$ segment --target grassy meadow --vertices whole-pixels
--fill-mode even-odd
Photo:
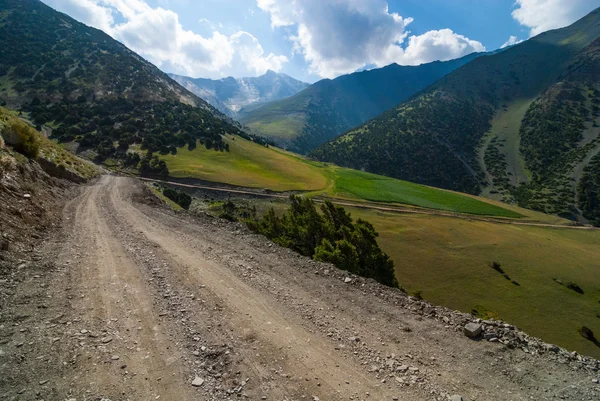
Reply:
[[[301,158],[290,153],[274,148],[267,148],[239,137],[228,136],[224,141],[230,145],[230,152],[220,152],[209,150],[200,145],[190,152],[187,148],[181,148],[176,155],[169,155],[161,156],[167,163],[171,176],[178,178],[193,178],[239,186],[255,188],[266,188],[276,191],[287,191],[291,190],[306,191],[311,191],[323,189],[328,185],[328,179],[317,167],[304,162]]]
[[[230,153],[206,150],[202,145],[191,151],[181,148],[176,155],[165,155],[160,157],[167,162],[172,178],[192,178],[244,187],[269,189],[275,191],[303,191],[312,196],[321,196],[353,200],[357,200],[409,205],[454,212],[510,218],[521,218],[525,214],[517,208],[509,208],[485,199],[429,187],[404,181],[308,160],[295,154],[273,147],[267,148],[239,137],[228,136],[225,140],[230,146]]]
[[[482,215],[489,215],[501,217],[518,218],[524,216],[514,211],[454,192],[441,190],[434,188],[364,172],[340,168],[336,170],[335,189],[335,194],[348,197],[380,202],[405,204],[434,209]]]
[[[600,349],[580,336],[577,329],[583,325],[600,334],[600,231],[594,231],[521,226],[426,215],[407,215],[354,208],[347,208],[354,218],[362,218],[372,222],[380,234],[379,242],[383,250],[389,254],[395,262],[398,281],[410,293],[422,290],[422,296],[428,301],[466,312],[476,311],[482,316],[502,318],[516,325],[530,334],[578,352],[600,358]],[[515,285],[489,266],[494,260],[519,285]],[[555,282],[555,278],[565,283],[570,282],[578,284],[584,291],[583,295]]]

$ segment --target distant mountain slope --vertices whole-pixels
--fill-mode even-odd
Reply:
[[[174,74],[168,75],[190,91],[206,101],[228,116],[235,117],[243,107],[287,98],[306,88],[309,84],[297,80],[287,75],[268,70],[264,75],[258,77],[236,78],[230,77],[218,80],[186,77]]]
[[[95,148],[100,159],[115,155],[123,156],[129,145],[137,142],[150,151],[176,152],[176,148],[188,144],[195,146],[197,138],[209,147],[223,149],[224,145],[220,133],[238,133],[240,129],[204,101],[182,87],[157,68],[101,31],[84,25],[36,0],[0,0],[0,104],[29,113],[29,117],[38,125],[46,124],[53,129],[53,136],[64,141],[76,140],[81,146]],[[114,142],[119,142],[119,148],[115,149]]]
[[[599,70],[597,38],[600,34],[600,8],[569,27],[547,32],[497,54],[481,57],[462,67],[442,79],[419,96],[407,102],[315,150],[312,155],[318,159],[335,162],[342,165],[436,186],[474,193],[486,192],[491,196],[496,196],[547,212],[576,216],[580,214],[576,206],[575,189],[587,164],[599,150],[598,107]]]
[[[295,151],[305,153],[341,133],[363,123],[407,99],[457,68],[481,55],[475,53],[459,59],[443,62],[436,62],[415,66],[401,66],[394,64],[382,68],[345,75],[332,80],[327,79],[319,81],[290,98],[242,111],[238,117],[239,121]]]

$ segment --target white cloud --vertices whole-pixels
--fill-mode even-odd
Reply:
[[[229,75],[240,76],[264,74],[268,69],[279,71],[288,60],[285,56],[270,54],[266,55],[259,41],[248,32],[240,31],[229,36],[220,33],[215,25],[209,26],[213,33],[204,36],[183,28],[176,13],[161,7],[152,8],[143,0],[44,0],[51,6],[70,15],[84,23],[101,29],[164,70],[189,76],[217,78]],[[120,16],[120,22],[115,22],[114,16]],[[206,25],[207,21],[198,21]]]
[[[598,0],[516,0],[517,7],[512,13],[513,18],[522,25],[530,28],[530,36],[536,35],[548,30],[564,27],[571,24],[596,8],[600,5]]]
[[[111,10],[107,8],[98,5],[95,0],[45,0],[45,3],[59,11],[64,12],[71,16],[73,18],[92,26],[105,31],[110,30],[114,23],[114,21]]]
[[[382,66],[395,62],[406,65],[414,65],[439,60],[447,60],[459,57],[475,51],[484,51],[485,47],[480,42],[472,40],[447,29],[430,31],[418,36],[412,35],[405,29],[414,20],[410,17],[405,18],[396,13],[389,13],[387,0],[257,0],[258,7],[270,15],[272,28],[287,26],[297,31],[291,38],[294,43],[294,50],[303,55],[309,65],[310,72],[329,78],[352,72],[369,65]]]
[[[515,36],[510,36],[508,40],[501,46],[501,49],[521,43],[524,40],[517,40],[519,39]]]

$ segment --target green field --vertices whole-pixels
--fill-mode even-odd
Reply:
[[[269,116],[259,120],[247,122],[247,126],[255,130],[260,132],[261,135],[276,140],[289,141],[297,137],[304,126],[305,122],[304,116],[298,114],[298,115]]]
[[[380,234],[379,243],[395,262],[398,281],[409,292],[421,290],[424,298],[433,303],[468,312],[474,309],[489,316],[496,316],[518,326],[529,334],[578,352],[600,358],[600,348],[579,336],[578,328],[585,325],[598,334],[600,327],[600,231],[576,230],[521,226],[426,215],[407,215],[352,208],[347,208],[355,219],[362,218],[372,223]],[[582,295],[556,283],[553,278],[578,284],[585,291]],[[513,284],[489,266],[492,261],[500,262],[502,269],[521,286]]]
[[[516,212],[473,198],[449,191],[444,191],[430,187],[354,170],[340,168],[336,170],[335,189],[335,194],[372,201],[413,205],[427,208],[483,215],[490,215],[502,217],[518,218],[523,216]]]
[[[167,163],[171,176],[178,178],[195,178],[213,182],[219,182],[239,186],[255,188],[266,188],[276,191],[286,191],[290,190],[311,191],[323,189],[328,185],[327,177],[321,172],[319,168],[306,163],[300,158],[290,153],[277,149],[264,147],[239,137],[227,136],[224,141],[230,145],[230,152],[220,152],[209,150],[200,145],[190,152],[187,148],[181,148],[176,155],[169,155],[161,156]]]
[[[524,213],[516,208],[505,207],[484,199],[385,177],[308,160],[300,156],[273,147],[267,148],[239,137],[227,136],[224,141],[230,145],[230,153],[206,150],[202,145],[191,151],[181,148],[176,155],[160,156],[166,161],[172,177],[179,178],[192,178],[250,188],[264,188],[276,191],[302,191],[315,195],[353,200],[371,201],[407,205],[463,213],[512,218],[524,217]]]

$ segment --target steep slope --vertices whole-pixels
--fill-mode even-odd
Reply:
[[[64,141],[77,141],[84,147],[95,149],[100,159],[114,155],[119,150],[122,157],[131,143],[143,143],[145,150],[165,152],[176,151],[175,147],[191,144],[195,146],[197,139],[213,148],[223,149],[220,133],[229,132],[236,133],[240,130],[205,102],[182,87],[155,67],[101,31],[86,26],[36,0],[0,0],[0,103],[10,108],[22,110],[38,126],[46,125],[54,137]],[[119,142],[119,148],[115,150],[114,142]]]
[[[600,150],[600,59],[600,37],[583,50],[568,67],[566,72],[560,81],[550,87],[531,104],[522,122],[520,131],[521,143],[521,151],[527,167],[531,173],[531,179],[521,185],[515,193],[520,202],[534,208],[548,212],[576,216],[581,213],[584,219],[594,220],[596,224],[600,223],[594,216],[599,212],[597,191],[592,190],[594,183],[585,176],[593,175],[596,157]],[[583,198],[575,196],[578,190],[582,196],[587,193]]]
[[[556,213],[558,208],[547,208],[538,202],[530,202],[527,185],[542,197],[545,190],[535,183],[548,182],[547,177],[564,167],[571,151],[587,155],[598,133],[591,129],[590,114],[584,111],[595,97],[588,82],[598,83],[594,41],[600,34],[600,10],[596,10],[569,27],[547,32],[497,54],[480,57],[445,77],[417,97],[315,150],[312,155],[317,158],[347,166],[436,186],[475,193],[491,186],[493,192],[504,191],[506,199],[517,198],[521,204]],[[514,180],[512,171],[520,171],[518,180]],[[563,188],[552,185],[552,192]],[[556,107],[565,109],[559,114]],[[569,189],[572,201],[574,191]]]
[[[260,103],[275,101],[289,97],[306,88],[309,84],[294,79],[287,75],[268,70],[264,75],[257,77],[236,78],[230,77],[218,80],[187,77],[169,73],[169,76],[193,93],[205,100],[222,112],[231,117],[235,117],[242,108]]]
[[[341,133],[365,122],[379,114],[395,106],[457,68],[481,55],[475,53],[456,60],[430,63],[417,66],[401,66],[393,64],[383,68],[355,73],[339,77],[333,80],[322,80],[293,96],[283,100],[240,112],[238,120],[266,136],[270,137],[294,150],[305,153]]]

